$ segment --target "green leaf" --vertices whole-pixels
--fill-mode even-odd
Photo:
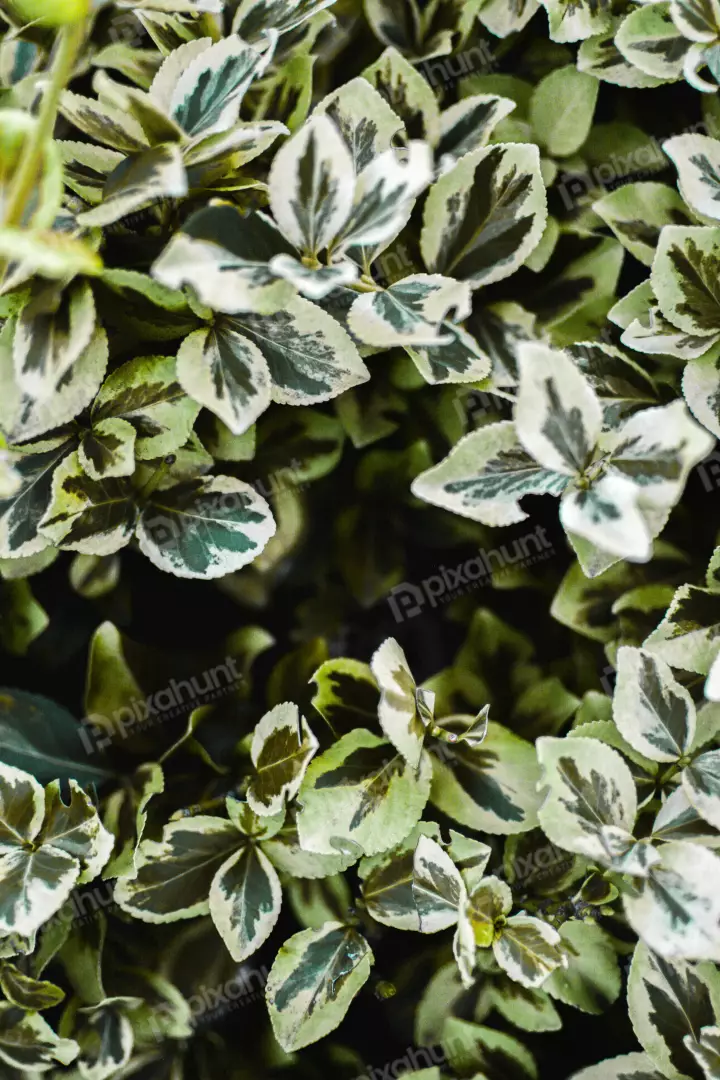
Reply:
[[[450,1016],[444,1026],[442,1043],[448,1060],[454,1072],[461,1075],[487,1077],[487,1080],[510,1080],[537,1080],[537,1067],[531,1054],[516,1038],[487,1027]]]
[[[501,144],[477,150],[466,155],[430,189],[425,205],[421,244],[424,261],[430,270],[469,281],[473,288],[504,279],[518,269],[538,243],[544,230],[547,216],[545,189],[540,173],[538,148],[530,145]]]
[[[186,482],[168,490],[156,492],[142,511],[138,520],[137,533],[140,549],[159,568],[180,577],[209,579],[224,576],[241,568],[259,555],[275,532],[275,524],[267,503],[250,484],[225,476],[216,476]]]
[[[622,978],[616,950],[609,934],[594,922],[571,919],[564,922],[559,929],[563,949],[566,956],[566,964],[551,974],[543,988],[555,999],[589,1014],[601,1016],[619,997],[622,987]]]
[[[336,744],[313,760],[308,769],[298,797],[302,810],[297,821],[301,845],[308,850],[323,854],[350,853],[371,855],[392,847],[408,834],[419,819],[429,794],[431,775],[430,762],[426,754],[421,759],[419,769],[414,771],[401,755],[386,741],[363,729],[356,729],[338,740]]]
[[[368,979],[374,958],[370,947],[357,931],[329,921],[319,930],[306,930],[294,935],[281,948],[270,972],[266,990],[267,1003],[275,1037],[285,1051],[291,1052],[316,1042],[335,1029],[344,1018],[353,999]]]
[[[279,917],[282,899],[280,882],[272,865],[260,849],[253,844],[248,844],[235,853],[222,865],[213,878],[209,894],[210,914],[233,959],[240,962],[251,956],[268,937]]]
[[[0,968],[0,986],[5,996],[11,1003],[27,1011],[42,1011],[60,1004],[65,999],[65,991],[49,981],[35,979],[24,973],[12,963],[5,961]]]
[[[293,799],[300,788],[308,766],[319,745],[306,720],[299,712],[297,705],[288,702],[277,705],[264,716],[255,727],[250,752],[255,771],[247,791],[247,800],[254,811],[261,815],[274,815],[283,810],[287,802]]]
[[[122,909],[145,922],[170,922],[208,913],[210,887],[216,873],[242,844],[242,837],[231,821],[200,815],[183,820],[172,821],[164,828],[162,841],[143,840],[138,849],[135,877],[119,879],[115,891],[115,899]]]
[[[599,87],[598,79],[581,71],[572,64],[552,71],[538,83],[531,98],[529,114],[531,124],[540,144],[552,157],[567,157],[577,152],[585,141],[590,131]]]
[[[539,775],[534,747],[499,724],[489,723],[486,737],[481,746],[476,748],[460,739],[469,718],[458,718],[463,722],[457,725],[449,722],[451,718],[444,718],[443,725],[452,733],[458,735],[458,743],[443,743],[433,755],[433,780],[431,800],[437,808],[459,823],[475,830],[502,835],[525,832],[537,825],[537,810],[540,801],[536,791]]]

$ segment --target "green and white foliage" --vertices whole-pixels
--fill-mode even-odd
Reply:
[[[114,842],[103,826],[91,801],[76,781],[70,781],[70,803],[62,801],[59,782],[54,781],[44,790],[32,775],[9,765],[3,765],[0,774],[0,932],[5,938],[9,935],[31,936],[60,909],[76,885],[96,877],[107,861]]]
[[[426,501],[488,525],[509,525],[527,518],[519,502],[523,495],[560,494],[560,519],[587,575],[594,576],[622,558],[643,562],[651,558],[652,544],[682,493],[689,470],[706,456],[713,446],[711,437],[691,418],[682,403],[638,411],[609,430],[603,430],[603,407],[592,385],[570,356],[536,343],[519,345],[520,374],[513,421],[488,425],[462,439],[444,461],[416,478],[412,491]]]
[[[720,552],[716,532],[720,406],[720,0],[9,0],[0,23],[0,668],[0,945],[0,1070],[3,1080],[169,1080],[407,1076],[434,1080],[717,1080],[720,1076]]]

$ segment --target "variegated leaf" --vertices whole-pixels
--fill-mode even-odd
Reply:
[[[220,312],[253,311],[262,314],[269,314],[284,307],[293,295],[293,287],[270,271],[267,263],[278,254],[294,254],[293,250],[270,220],[257,212],[244,217],[239,209],[229,204],[208,206],[192,215],[184,222],[182,230],[175,235],[152,267],[153,278],[174,290],[188,284],[193,288],[201,302]]]
[[[0,500],[0,557],[14,559],[25,557],[38,553],[48,546],[48,542],[41,534],[38,527],[52,500],[52,481],[54,472],[73,448],[73,442],[65,442],[45,452],[12,457],[13,467],[20,477],[20,486],[8,497]]]
[[[538,758],[543,771],[542,782],[545,797],[538,813],[541,827],[551,841],[562,849],[576,852],[609,866],[632,848],[632,835],[637,809],[636,787],[631,772],[621,756],[616,751],[594,739],[582,738],[565,739],[542,737],[536,742]]]
[[[720,438],[720,351],[716,346],[712,346],[705,355],[688,361],[683,372],[682,385],[683,394],[690,410],[699,422],[717,438]]]
[[[560,934],[545,921],[531,916],[516,915],[508,919],[493,944],[493,953],[498,963],[513,980],[530,989],[539,988],[555,970],[563,965],[563,955],[560,948],[561,940]]]
[[[507,883],[493,875],[482,878],[469,888],[467,900],[464,906],[464,915],[470,924],[476,945],[483,949],[492,946],[499,928],[512,908],[512,892]]]
[[[446,321],[439,328],[444,341],[437,345],[406,347],[408,353],[425,380],[431,384],[442,384],[478,382],[490,375],[492,364],[491,357],[483,351],[475,338],[463,328]]]
[[[510,98],[492,94],[478,94],[465,98],[441,112],[441,138],[435,150],[441,173],[449,171],[459,159],[485,145],[488,141],[496,125],[516,108],[516,103]]]
[[[218,318],[210,328],[199,330],[189,335],[180,346],[177,358],[178,381],[189,396],[209,409],[223,421],[234,435],[242,435],[268,407],[271,399],[271,381],[267,364],[258,346],[233,329],[229,319]]]
[[[243,843],[241,835],[231,821],[202,815],[168,823],[164,828],[162,841],[142,840],[136,854],[136,875],[118,880],[115,890],[115,899],[122,909],[145,922],[168,922],[208,913],[211,882],[218,870]]]
[[[97,877],[107,862],[113,847],[113,836],[102,826],[95,806],[76,780],[70,779],[68,783],[70,797],[69,802],[61,796],[60,781],[56,780],[47,786],[45,793],[45,814],[43,824],[36,842],[66,853],[77,860],[81,868],[80,885]]]
[[[311,267],[290,255],[276,255],[270,261],[269,266],[272,272],[283,278],[291,284],[304,296],[312,300],[321,300],[342,286],[349,285],[357,280],[360,271],[356,265],[345,258],[339,262]]]
[[[462,740],[463,730],[471,725],[469,716],[443,719],[443,726],[458,738],[456,742],[444,742],[433,752],[433,782],[430,799],[437,808],[459,823],[477,831],[503,835],[526,832],[537,824],[539,770],[533,746],[499,724],[487,724],[487,735],[478,748]]]
[[[525,520],[527,515],[520,507],[522,495],[550,493],[559,496],[568,484],[568,475],[543,468],[526,451],[519,441],[514,422],[502,421],[479,429],[463,437],[442,462],[418,476],[413,482],[412,491],[420,499],[485,524],[495,526],[506,525]]]
[[[678,79],[682,76],[685,57],[690,44],[678,30],[671,17],[669,2],[658,2],[634,9],[625,17],[615,37],[616,45],[628,62],[647,74],[665,81]]]
[[[84,435],[78,450],[78,459],[81,466],[91,479],[100,480],[106,477],[122,477],[132,475],[135,467],[135,452],[136,430],[127,420],[116,418],[109,418],[96,424]]]
[[[279,34],[287,33],[332,5],[335,0],[242,0],[236,10],[233,22],[233,32],[250,41],[262,39],[264,31],[275,31]]]
[[[263,842],[263,850],[277,869],[293,878],[314,880],[328,877],[341,872],[356,862],[362,852],[357,849],[331,854],[323,854],[309,851],[301,846],[297,828],[295,810],[291,810],[285,823],[278,833]]]
[[[720,1008],[720,978],[715,967],[709,963],[692,965],[680,960],[670,960],[654,955],[644,943],[640,942],[634,952],[628,983],[628,1009],[635,1033],[644,1050],[662,1076],[675,1080],[698,1075],[697,1064],[685,1040],[688,1036],[695,1041],[703,1027],[713,1024]]]
[[[583,472],[589,463],[602,428],[603,413],[600,403],[588,381],[566,355],[542,345],[528,342],[518,345],[520,384],[514,414],[518,437],[528,453],[547,470],[572,476]]]
[[[187,441],[201,406],[187,395],[178,381],[175,358],[170,356],[143,356],[129,361],[113,371],[104,383],[95,400],[92,412],[93,425],[111,418],[126,420],[136,430],[135,456],[141,460],[152,460],[175,452]]]
[[[382,348],[405,345],[410,346],[441,346],[452,341],[443,324],[447,316],[459,321],[469,316],[471,303],[469,285],[439,275],[414,274],[383,291],[367,293],[358,297],[348,313],[348,327],[354,336],[367,344]]]
[[[404,653],[395,638],[388,638],[373,655],[370,666],[374,677],[380,689],[380,701],[377,708],[377,714],[384,734],[402,755],[413,769],[419,767],[427,727],[432,721],[432,702],[423,697],[416,685]]]
[[[389,149],[370,161],[360,173],[355,184],[353,204],[346,221],[338,232],[338,248],[343,251],[361,246],[370,247],[374,249],[367,261],[371,261],[398,235],[409,219],[416,198],[432,181],[432,157],[430,147],[424,141],[412,140],[406,150]]]
[[[86,227],[106,226],[159,200],[166,198],[180,198],[187,194],[188,188],[187,178],[180,148],[174,144],[167,143],[127,157],[110,173],[103,187],[101,200],[95,207],[78,216],[78,220]]]
[[[390,45],[378,60],[363,71],[362,75],[385,99],[394,112],[402,120],[409,139],[425,139],[432,147],[437,144],[440,133],[440,111],[433,90],[417,69],[394,47]]]
[[[299,712],[297,705],[288,702],[277,705],[264,716],[255,727],[250,752],[255,771],[247,791],[247,801],[258,815],[273,815],[279,813],[298,792],[308,766],[319,745],[306,720]]]
[[[696,213],[712,219],[720,219],[720,143],[715,139],[700,134],[678,135],[663,143],[663,149],[673,162],[678,172],[678,185],[683,198]]]
[[[275,219],[284,236],[303,253],[314,256],[327,247],[344,225],[352,207],[354,187],[354,172],[352,158],[345,142],[333,121],[326,114],[316,114],[275,155],[268,180],[271,205]]]
[[[524,28],[539,8],[540,0],[520,0],[511,6],[507,5],[506,0],[485,0],[479,13],[479,20],[495,36],[504,38]]]
[[[665,184],[648,181],[625,184],[593,203],[593,209],[605,222],[627,250],[646,266],[652,265],[661,230],[665,225],[691,224],[686,207],[677,191]]]
[[[132,489],[126,477],[115,478],[110,476],[95,480],[84,471],[78,452],[76,451],[66,457],[54,472],[51,499],[39,526],[40,534],[58,547],[93,555],[110,555],[124,547],[131,539],[136,525],[137,515]]]
[[[207,135],[226,130],[237,121],[241,100],[252,80],[260,74],[271,58],[271,51],[262,54],[237,36],[232,35],[196,53],[181,71],[167,101],[169,115],[190,136]],[[162,80],[164,67],[173,63],[172,53],[155,79]]]
[[[573,1075],[569,1080],[663,1080],[664,1075],[655,1068],[650,1058],[640,1053],[633,1053],[610,1059],[606,1059],[600,1063],[581,1070]]]
[[[334,922],[328,922],[320,930],[306,930],[292,936],[281,948],[270,972],[266,990],[266,998],[275,1037],[286,1052],[294,1051],[317,1041],[335,1029],[344,1018],[353,999],[368,979],[374,959],[372,952],[364,938],[355,930]]]
[[[713,750],[702,754],[683,770],[682,776],[684,793],[691,804],[706,821],[720,831],[720,750]]]
[[[411,890],[418,918],[418,930],[422,933],[432,933],[449,928],[457,922],[459,911],[465,900],[466,892],[462,877],[447,852],[432,837],[420,835],[413,856]]]
[[[215,875],[210,886],[209,897],[210,915],[234,961],[241,962],[253,954],[268,937],[279,917],[282,900],[282,891],[277,873],[268,859],[257,845],[251,843],[242,847],[222,865]]]
[[[147,148],[148,142],[141,125],[130,113],[112,104],[83,96],[64,90],[60,99],[60,111],[67,120],[91,139],[126,154],[132,154]]]
[[[720,331],[720,289],[717,270],[720,263],[720,228],[673,226],[665,226],[661,233],[652,269],[652,288],[665,318],[687,334],[708,337]]]
[[[96,315],[93,294],[87,282],[78,280],[61,294],[53,287],[38,290],[19,315],[13,345],[13,354],[16,378],[21,391],[34,399],[45,400],[51,397],[60,380],[78,359],[91,341],[95,329]]]
[[[298,816],[298,829],[301,845],[309,851],[324,854],[341,853],[374,854],[392,847],[408,834],[419,819],[429,796],[431,777],[430,761],[426,754],[421,757],[419,768],[414,771],[388,742],[363,729],[355,729],[310,763],[298,796],[302,809]]]
[[[506,1077],[512,1077],[518,1080],[537,1080],[538,1073],[534,1057],[518,1039],[489,1027],[450,1016],[445,1022],[442,1043],[450,1066],[457,1075],[489,1077],[493,1080],[502,1080]]]
[[[257,557],[275,533],[276,526],[268,504],[251,485],[231,477],[214,476],[190,480],[168,490],[156,492],[142,510],[137,525],[137,535],[140,549],[159,568],[180,577],[210,579],[233,573]]]
[[[219,166],[226,161],[236,168],[256,158],[273,144],[278,137],[288,133],[286,126],[276,120],[247,122],[239,121],[228,130],[195,138],[183,152],[183,161],[188,170],[191,181],[198,177],[202,183],[202,171],[199,166]]]
[[[391,148],[394,138],[403,128],[402,121],[393,111],[382,96],[365,78],[359,77],[351,80],[325,97],[315,108],[315,114],[327,114],[337,127],[351,154],[355,171],[359,173],[378,156]]]
[[[56,1071],[57,1064],[67,1066],[77,1058],[79,1047],[74,1039],[60,1038],[46,1021],[36,1013],[23,1011],[6,1001],[0,1004],[0,1060],[7,1066],[8,1075],[41,1074],[50,1070]]]
[[[642,649],[623,647],[617,653],[617,680],[613,702],[613,717],[616,725],[632,747],[653,761],[674,762],[684,756],[692,745],[695,733],[695,708],[688,691],[675,680],[669,667],[665,662]]]
[[[602,439],[603,449],[609,453],[609,472],[618,474],[635,486],[638,505],[642,512],[651,536],[656,537],[664,526],[670,509],[680,500],[690,471],[710,453],[714,445],[715,439],[693,419],[683,401],[675,401],[665,406],[646,409],[631,416],[617,429]]]
[[[612,6],[609,0],[539,0],[547,10],[550,38],[559,42],[571,42],[585,39],[610,29]]]
[[[692,960],[720,959],[720,857],[700,845],[678,841],[663,845],[659,850],[660,862],[651,868],[650,873],[637,892],[624,895],[624,906],[629,923],[647,945],[657,954],[669,958],[679,957]]]
[[[469,281],[473,288],[504,279],[515,271],[537,245],[544,231],[547,215],[545,189],[540,173],[538,148],[531,145],[499,144],[468,153],[430,189],[425,205],[421,244],[423,257],[429,269]]]
[[[289,405],[312,404],[332,399],[351,387],[368,381],[369,373],[349,335],[333,318],[317,306],[297,296],[272,316],[237,315],[226,324],[258,346],[270,370],[273,401]]]

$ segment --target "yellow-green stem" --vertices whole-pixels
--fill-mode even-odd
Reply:
[[[84,38],[85,26],[83,20],[63,27],[59,34],[55,59],[50,72],[50,81],[41,101],[35,128],[29,136],[21,158],[18,170],[12,182],[3,217],[3,226],[16,227],[22,224],[26,208],[37,182],[46,144],[53,136],[60,96],[72,74],[77,56]]]

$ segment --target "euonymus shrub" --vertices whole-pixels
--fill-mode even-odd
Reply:
[[[0,698],[0,1073],[14,1080],[46,1073],[78,1080],[180,1080],[397,1075],[396,1063],[420,1080],[718,1080],[720,1069],[720,549],[712,516],[720,417],[720,127],[720,7],[716,0],[94,0],[6,0],[0,44],[0,648],[15,663]],[[484,550],[489,592],[454,595],[469,547]],[[539,515],[550,561],[534,568],[515,528]]]

